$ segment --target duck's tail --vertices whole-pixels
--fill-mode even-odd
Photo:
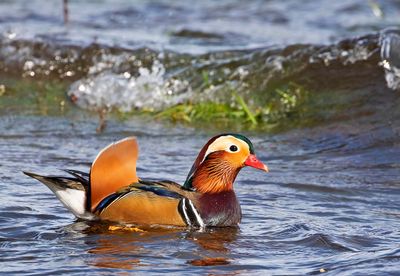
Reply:
[[[89,175],[85,173],[79,171],[71,170],[65,170],[74,177],[52,176],[44,176],[29,172],[22,172],[29,176],[38,180],[47,186],[57,197],[63,204],[66,207],[77,217],[82,219],[91,220],[96,218],[92,213],[88,211],[87,206],[87,198],[89,186]]]

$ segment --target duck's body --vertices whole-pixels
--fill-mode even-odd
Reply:
[[[139,180],[139,182],[131,185],[124,189],[108,197],[101,202],[95,212],[102,220],[113,220],[122,221],[126,223],[148,224],[151,220],[152,224],[202,227],[207,226],[224,226],[235,225],[239,223],[241,218],[240,206],[233,191],[207,195],[203,195],[197,192],[183,189],[182,186],[176,183],[167,181],[160,181],[156,182]]]
[[[122,223],[144,225],[166,225],[199,227],[214,226],[235,226],[241,221],[241,209],[233,188],[233,182],[240,169],[246,165],[267,171],[267,167],[255,157],[250,140],[240,135],[228,134],[214,137],[205,145],[196,160],[183,186],[171,181],[148,181],[140,179],[136,176],[136,162],[138,154],[136,139],[132,137],[120,141],[105,148],[93,162],[90,174],[72,170],[65,170],[74,177],[44,176],[30,173],[26,174],[44,183],[52,190],[65,206],[69,209],[79,218],[93,220],[97,219]]]

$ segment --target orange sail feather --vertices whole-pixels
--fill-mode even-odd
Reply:
[[[138,145],[135,137],[129,137],[119,141],[110,145],[100,152],[94,161],[91,168],[90,175],[90,209],[93,211],[100,201],[109,195],[116,192],[119,189],[123,187],[136,182],[139,180],[136,173],[136,164],[138,157],[139,150],[138,149]]]

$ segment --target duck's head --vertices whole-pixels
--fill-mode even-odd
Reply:
[[[185,182],[184,187],[187,189],[195,190],[202,193],[215,193],[232,190],[234,181],[241,168],[248,166],[268,172],[268,167],[260,161],[255,155],[253,146],[250,140],[244,136],[239,134],[221,134],[210,139],[202,149],[199,154],[192,167]]]

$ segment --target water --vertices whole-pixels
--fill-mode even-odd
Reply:
[[[309,1],[247,1],[203,2],[196,4],[136,1],[70,2],[70,20],[67,26],[63,25],[61,2],[13,1],[0,3],[2,41],[0,45],[0,253],[1,271],[5,274],[98,274],[137,273],[289,275],[326,273],[336,275],[396,274],[400,269],[400,109],[398,63],[398,14],[400,9],[398,1],[379,2],[384,18],[373,16],[373,7],[365,1],[349,0],[338,3]],[[176,229],[148,229],[144,232],[108,231],[108,225],[77,221],[45,186],[23,175],[23,170],[57,175],[64,168],[87,170],[98,151],[111,142],[130,135],[137,136],[141,150],[138,172],[141,177],[173,180],[182,183],[201,147],[212,135],[233,129],[245,134],[253,141],[257,155],[271,168],[268,174],[246,168],[240,173],[235,186],[243,211],[243,219],[239,229],[210,229],[204,232]],[[148,117],[128,115],[122,119],[111,113],[105,133],[96,134],[97,118],[92,110],[163,110],[180,102],[202,102],[210,100],[232,104],[231,89],[242,96],[252,110],[260,109],[267,126],[194,124],[186,125],[168,123]],[[271,102],[278,106],[273,113],[265,111]],[[290,91],[283,98],[276,90]],[[77,96],[75,104],[67,99]]]

